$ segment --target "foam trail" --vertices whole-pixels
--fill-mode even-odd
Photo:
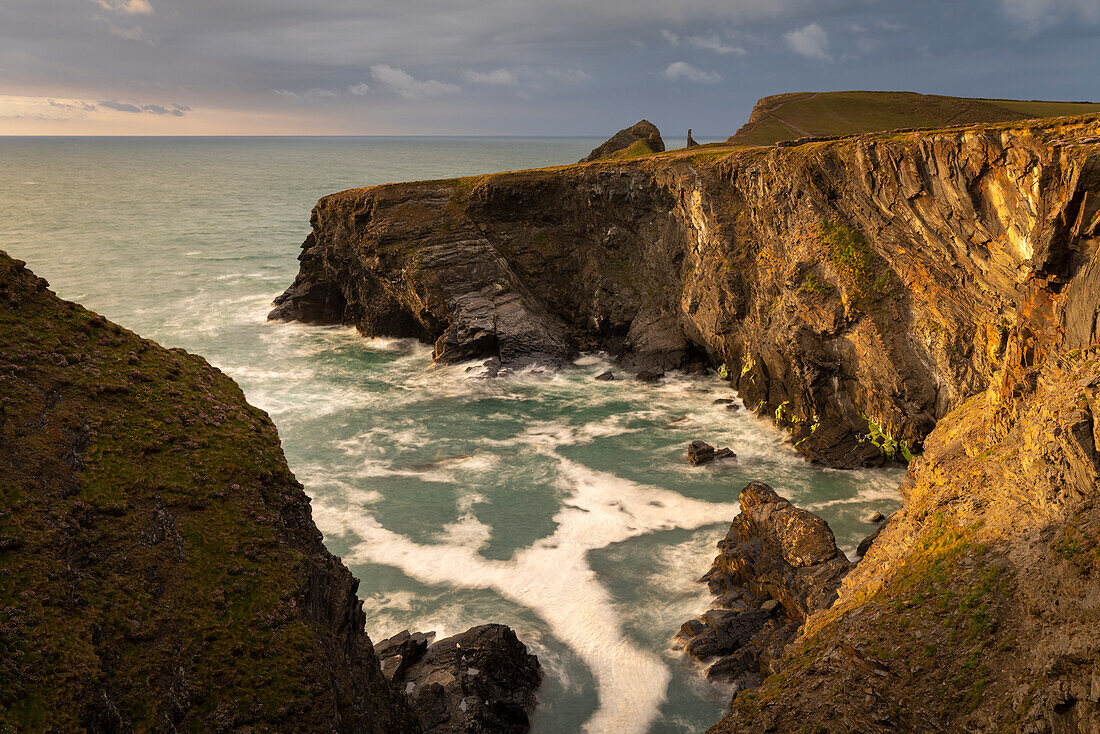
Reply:
[[[471,512],[458,521],[471,524],[469,530],[448,527],[448,535],[459,542],[422,545],[389,530],[372,517],[363,517],[361,508],[336,507],[315,500],[314,517],[325,533],[352,533],[360,538],[345,558],[352,563],[375,563],[393,566],[422,583],[493,589],[509,600],[531,609],[547,623],[555,637],[571,648],[591,670],[597,684],[598,708],[584,727],[589,734],[643,734],[657,717],[671,674],[657,656],[636,646],[626,637],[611,595],[597,580],[587,561],[587,552],[658,530],[692,529],[727,520],[738,512],[737,504],[705,502],[596,471],[556,455],[561,464],[560,477],[570,495],[553,519],[559,524],[555,533],[518,552],[508,561],[490,561],[477,553],[477,543],[468,542],[483,533]]]

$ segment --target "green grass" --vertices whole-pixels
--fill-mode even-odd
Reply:
[[[744,125],[729,142],[751,145],[768,145],[805,136],[840,136],[902,128],[933,128],[960,124],[1004,122],[1013,120],[1100,112],[1100,104],[1072,102],[1004,100],[963,98],[902,92],[841,91],[833,92],[783,94],[761,100],[754,111],[755,121]]]
[[[849,302],[857,310],[866,311],[888,293],[888,273],[878,274],[881,269],[878,259],[862,234],[845,223],[837,221],[830,221],[822,224],[822,238],[828,246],[832,265],[845,284]]]
[[[602,157],[596,160],[621,160],[641,157],[653,155],[655,152],[645,140],[637,140],[625,149],[610,154]]]

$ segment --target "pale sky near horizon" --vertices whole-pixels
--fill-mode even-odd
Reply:
[[[373,0],[0,0],[0,134],[309,135],[348,134],[605,135],[645,117],[673,138],[694,127],[697,136],[724,137],[736,131],[760,96],[783,92],[846,89],[889,89],[964,96],[1100,101],[1100,0],[630,0],[406,0],[384,3]]]

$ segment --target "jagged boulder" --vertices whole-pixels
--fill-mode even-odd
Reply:
[[[718,544],[720,551],[707,574],[700,578],[717,597],[713,608],[682,626],[676,641],[687,653],[703,661],[718,658],[707,670],[708,677],[734,680],[739,689],[758,685],[809,614],[827,608],[835,601],[840,583],[853,565],[837,547],[833,534],[825,520],[794,506],[765,483],[752,482],[740,494],[741,512],[734,520],[726,536]]]
[[[629,155],[644,155],[665,151],[665,145],[657,127],[647,120],[642,120],[632,126],[619,131],[612,137],[593,150],[587,157],[581,159],[580,163],[588,162],[610,158],[622,153]]]
[[[376,646],[382,669],[395,689],[406,695],[425,732],[432,734],[524,734],[529,728],[528,716],[536,702],[535,693],[541,681],[541,669],[536,657],[530,654],[511,629],[501,624],[489,624],[472,628],[461,634],[428,645],[432,634],[402,632]]]

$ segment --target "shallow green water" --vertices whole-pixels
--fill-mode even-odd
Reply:
[[[600,354],[583,357],[571,370],[529,371],[488,381],[462,366],[434,368],[427,346],[400,340],[364,340],[349,329],[266,323],[269,302],[292,280],[311,205],[320,195],[355,186],[576,161],[599,141],[575,139],[393,139],[0,139],[0,247],[27,262],[59,292],[160,343],[198,352],[239,381],[250,401],[270,412],[280,429],[288,461],[313,499],[314,515],[330,549],[342,556],[361,582],[370,633],[376,640],[406,628],[452,633],[489,620],[510,623],[540,658],[547,673],[534,723],[536,732],[698,732],[718,718],[728,702],[728,692],[703,681],[700,671],[668,648],[674,630],[709,603],[705,588],[692,582],[705,571],[733,514],[739,488],[750,480],[766,480],[791,499],[824,515],[848,554],[870,529],[860,517],[896,508],[900,471],[837,472],[806,464],[768,422],[711,403],[732,394],[718,378],[674,377],[658,385],[591,379],[610,366]],[[691,468],[684,459],[685,445],[695,437],[735,449],[741,460],[734,466]]]

